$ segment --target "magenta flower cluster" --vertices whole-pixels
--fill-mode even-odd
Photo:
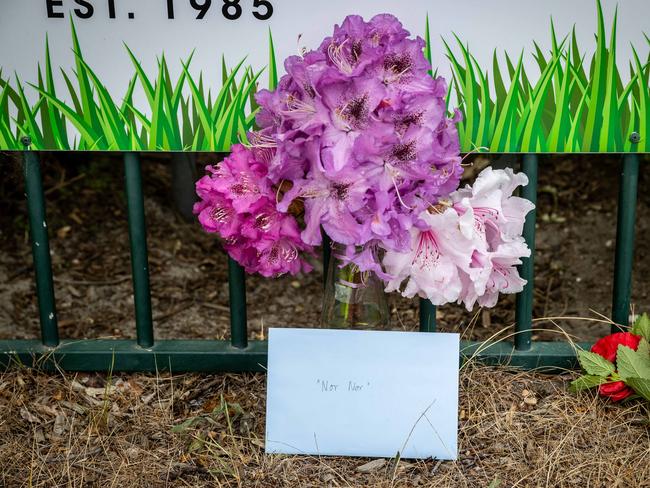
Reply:
[[[257,115],[258,131],[249,135],[250,147],[234,146],[232,155],[196,184],[201,201],[195,208],[206,231],[217,232],[225,239],[226,251],[249,271],[274,276],[308,269],[303,255],[322,243],[322,228],[334,242],[348,246],[343,258],[365,271],[373,271],[387,284],[387,291],[398,290],[406,296],[421,295],[436,304],[459,301],[471,308],[475,302],[489,306],[499,292],[518,291],[523,284],[515,267],[529,251],[521,237],[521,224],[530,207],[511,196],[515,187],[526,182],[512,174],[490,173],[477,183],[478,188],[458,190],[462,169],[457,128],[458,112],[449,117],[445,100],[447,89],[444,79],[431,77],[431,67],[423,53],[424,41],[412,38],[395,17],[384,13],[366,22],[359,16],[350,16],[315,50],[285,60],[286,72],[275,91],[261,90],[256,97],[261,109]]]
[[[301,241],[298,223],[292,215],[280,212],[276,208],[276,194],[267,177],[267,166],[255,160],[252,152],[240,145],[234,145],[230,155],[216,167],[210,166],[206,168],[209,174],[200,179],[195,186],[200,200],[193,209],[205,231],[218,233],[224,240],[224,247],[231,257],[244,267],[247,272],[254,273],[258,272],[267,277],[273,277],[286,273],[296,274],[301,271],[310,271],[312,267],[301,258],[301,253],[310,249]]]

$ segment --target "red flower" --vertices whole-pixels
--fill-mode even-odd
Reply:
[[[624,382],[620,381],[615,382],[603,384],[599,386],[599,393],[601,396],[608,397],[615,402],[620,401],[628,397],[634,393],[634,392],[630,387],[626,386]]]
[[[629,347],[635,351],[638,347],[641,337],[637,335],[627,332],[618,332],[604,337],[599,340],[592,346],[591,351],[600,355],[611,362],[615,362],[617,353],[618,345],[623,345]]]

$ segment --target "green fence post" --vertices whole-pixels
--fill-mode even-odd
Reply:
[[[125,180],[132,270],[137,340],[138,345],[144,348],[149,348],[153,346],[154,342],[153,325],[151,303],[146,232],[146,228],[140,159],[138,153],[124,153]]]
[[[639,157],[635,154],[623,155],[622,169],[619,186],[616,247],[615,254],[615,269],[613,291],[612,320],[613,319],[612,332],[618,332],[629,325],[629,317],[631,294],[632,273],[634,256],[634,242],[639,166]]]
[[[36,285],[41,331],[41,339],[44,346],[56,347],[59,343],[58,328],[50,252],[42,178],[39,159],[36,153],[29,151],[24,151],[24,174],[29,220]],[[29,141],[25,140],[25,145],[29,146]]]
[[[436,308],[429,299],[420,298],[419,303],[419,312],[420,332],[436,332]]]
[[[520,276],[527,281],[523,291],[516,295],[516,318],[514,344],[517,351],[531,350],[532,330],[533,298],[534,294],[534,266],[536,223],[536,208],[527,215],[523,231],[523,235],[531,252],[531,257],[523,258],[519,270]],[[538,154],[527,154],[523,156],[522,169],[529,179],[528,185],[522,188],[520,192],[521,197],[530,200],[533,204],[537,205],[538,159]]]
[[[231,338],[231,345],[236,348],[243,349],[248,346],[247,327],[247,312],[245,282],[245,271],[238,263],[229,257],[228,264],[229,294],[230,310]]]
[[[323,265],[323,286],[326,287],[329,268],[329,264],[331,256],[331,250],[332,242],[328,235],[321,229],[322,237]]]

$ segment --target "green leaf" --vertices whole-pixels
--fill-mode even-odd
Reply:
[[[648,401],[650,401],[650,380],[642,378],[629,378],[624,382],[629,386],[639,395]]]
[[[633,334],[640,335],[648,341],[650,341],[650,318],[646,312],[644,314],[637,318],[633,326],[632,331]]]
[[[643,357],[649,358],[650,360],[650,343],[644,338],[642,338],[639,344],[637,349],[637,353],[641,355]]]
[[[595,387],[601,385],[607,381],[605,377],[596,375],[584,375],[571,382],[569,390],[574,393],[578,391]]]
[[[273,39],[272,34],[269,28],[268,38],[269,48],[269,65],[268,69],[269,83],[269,89],[273,90],[277,87],[278,81],[278,75],[276,57]]]
[[[496,123],[495,132],[489,149],[494,152],[506,152],[510,150],[508,142],[511,140],[511,134],[518,118],[517,113],[517,105],[519,97],[519,83],[515,80],[519,80],[523,59],[523,52],[519,58],[516,69],[511,72],[511,63],[509,58],[506,54],[506,59],[512,81]]]
[[[47,92],[41,91],[41,93],[50,103],[54,104],[75,127],[80,133],[83,139],[89,142],[94,141],[97,146],[97,149],[102,150],[108,149],[106,148],[103,137],[98,133],[94,132],[94,129],[79,115],[67,105],[63,102],[53,97],[49,94]]]
[[[140,63],[135,56],[128,46],[129,45],[124,44],[124,46],[140,79],[143,89],[148,100],[150,105],[154,106],[154,90],[153,86],[151,82],[147,76]]]
[[[87,125],[97,132],[101,132],[102,128],[97,111],[97,106],[94,100],[90,80],[83,61],[83,55],[73,19],[71,16],[70,21],[73,49],[72,49],[75,54],[76,72],[80,93],[79,91],[83,113],[79,114],[83,119]]]
[[[538,152],[546,149],[539,147],[538,139],[543,135],[542,125],[542,110],[545,104],[546,98],[551,89],[550,88],[553,76],[559,65],[559,58],[555,56],[547,65],[537,85],[534,89],[530,98],[527,110],[529,114],[524,127],[523,136],[521,143],[521,150],[525,152]]]
[[[608,376],[615,372],[615,366],[610,362],[601,356],[595,353],[578,349],[578,359],[583,369],[590,375],[594,375],[604,377]]]
[[[619,344],[617,351],[617,364],[618,374],[625,380],[632,378],[641,378],[650,380],[650,358],[626,346]]]
[[[599,141],[599,151],[604,152],[610,151],[613,152],[622,146],[620,119],[620,114],[618,108],[617,86],[620,80],[620,76],[617,69],[615,56],[616,40],[617,8],[614,17],[610,40],[610,46],[607,59],[605,91],[605,98],[603,104],[603,123],[601,129]]]
[[[497,105],[500,106],[505,98],[507,93],[505,87],[498,60],[497,55],[496,48],[493,52],[492,64],[495,89]]]
[[[46,108],[52,128],[52,132],[55,142],[55,147],[58,149],[69,150],[70,148],[67,135],[67,130],[64,117],[57,108],[49,104],[46,104]],[[46,35],[45,71],[47,91],[54,96],[56,96],[50,52],[49,47],[49,41]]]
[[[32,147],[36,149],[40,149],[44,147],[42,133],[38,125],[35,115],[37,111],[36,108],[31,109],[24,92],[21,81],[16,73],[16,80],[18,93],[20,97],[21,107],[25,117],[25,125],[26,129],[22,131],[32,139]],[[21,121],[17,120],[19,126]]]
[[[171,431],[174,433],[178,433],[183,432],[193,427],[201,418],[199,417],[194,417],[187,419],[180,424],[178,424],[172,427]]]
[[[188,70],[187,64],[183,66],[186,76],[189,83],[190,90],[194,104],[193,107],[196,112],[202,128],[206,136],[209,137],[209,150],[214,151],[213,126],[213,121],[209,110],[204,98],[200,87],[200,83],[197,85]]]
[[[426,58],[432,67],[432,50],[430,30],[430,25],[428,12],[426,16],[425,41],[425,45],[424,52]],[[432,74],[431,70],[429,74]]]

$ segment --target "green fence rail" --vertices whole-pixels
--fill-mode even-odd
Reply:
[[[248,341],[245,272],[236,262],[229,260],[228,268],[231,334],[230,341],[198,340],[155,340],[151,306],[145,221],[140,162],[138,153],[125,153],[124,159],[136,325],[136,340],[60,340],[58,334],[55,294],[52,275],[44,197],[39,157],[36,152],[24,151],[24,171],[41,331],[41,340],[0,340],[0,366],[7,367],[13,364],[77,371],[138,371],[151,372],[169,370],[176,372],[263,371],[267,360],[267,341]],[[526,368],[566,369],[576,367],[575,346],[566,342],[532,341],[536,212],[531,212],[527,217],[524,229],[524,236],[531,250],[531,257],[523,261],[519,272],[529,282],[517,297],[514,341],[482,342],[462,341],[461,360],[472,358],[488,364],[505,364]],[[622,155],[618,211],[613,298],[613,331],[628,326],[630,305],[639,164],[640,158],[635,154]],[[538,154],[527,154],[523,156],[522,169],[531,181],[522,191],[523,197],[536,201],[537,192]],[[420,332],[436,331],[436,307],[427,300],[420,300]],[[329,257],[329,246],[325,243],[323,257],[326,270]]]

